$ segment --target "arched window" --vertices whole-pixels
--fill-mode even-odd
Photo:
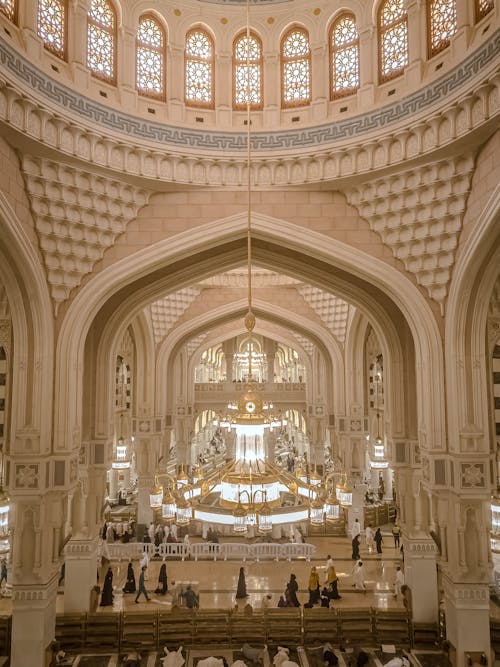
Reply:
[[[207,32],[199,28],[195,28],[187,33],[185,48],[185,100],[187,105],[213,108],[214,104],[214,48],[212,39]]]
[[[355,17],[351,14],[343,14],[331,25],[330,36],[331,99],[337,98],[354,93],[359,87],[359,37],[355,21]]]
[[[18,6],[17,0],[0,0],[0,12],[4,14],[10,21],[16,22],[17,18],[17,4]]]
[[[262,91],[263,89],[262,66],[262,45],[260,39],[255,35],[251,33],[248,40],[246,33],[239,36],[234,40],[233,47],[233,107],[236,109],[246,109],[249,97],[251,109],[258,109],[262,107],[263,99]]]
[[[491,11],[493,10],[494,6],[494,0],[475,0],[475,21],[478,22]]]
[[[88,25],[87,64],[93,75],[107,81],[114,82],[116,78],[116,26],[117,22],[115,10],[111,3],[106,0],[91,0],[88,16]]]
[[[455,34],[457,27],[456,4],[456,0],[428,0],[427,7],[427,25],[429,40],[429,57],[433,56],[449,45],[451,37]]]
[[[309,40],[307,32],[300,28],[294,28],[284,35],[281,45],[281,69],[282,91],[282,107],[291,107],[309,104],[311,100],[311,61]]]
[[[379,77],[381,82],[389,80],[402,74],[408,62],[408,35],[407,14],[404,8],[404,0],[387,0],[381,4],[378,14],[379,48]]]
[[[142,95],[163,99],[165,98],[165,52],[166,38],[164,29],[158,20],[153,16],[149,14],[140,17],[136,40],[136,84],[138,92]]]
[[[60,58],[65,58],[66,54],[66,26],[67,8],[65,0],[39,0],[38,5],[38,12],[37,29],[39,37],[43,40],[44,47]]]

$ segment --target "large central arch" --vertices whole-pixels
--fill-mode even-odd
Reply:
[[[393,267],[348,245],[289,223],[260,215],[253,215],[253,258],[256,265],[295,276],[328,292],[332,292],[354,305],[370,319],[384,347],[388,362],[388,393],[391,397],[390,412],[393,416],[394,435],[404,438],[404,417],[405,386],[404,349],[414,347],[416,382],[416,401],[419,412],[419,423],[434,448],[445,448],[443,366],[440,331],[429,305],[418,288]],[[150,301],[206,277],[241,265],[246,257],[246,216],[242,214],[207,224],[150,247],[109,267],[86,285],[69,308],[61,327],[58,343],[58,366],[56,370],[56,396],[62,392],[73,398],[65,413],[56,415],[56,437],[66,440],[76,425],[82,425],[82,373],[85,341],[90,349],[96,349],[103,335],[111,340],[123,323],[132,318]]]

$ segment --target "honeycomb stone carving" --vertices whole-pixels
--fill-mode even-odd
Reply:
[[[33,215],[56,313],[59,304],[69,298],[71,290],[79,286],[83,277],[92,271],[96,262],[101,259],[106,249],[112,246],[118,236],[124,232],[129,221],[135,218],[139,209],[146,203],[148,196],[147,191],[116,180],[46,159],[28,156],[23,159],[22,166]]]
[[[357,208],[361,216],[367,220],[372,230],[378,233],[386,245],[390,247],[395,257],[403,262],[406,269],[415,276],[418,283],[426,289],[430,297],[439,303],[443,313],[468,195],[470,191],[474,165],[474,155],[463,155],[415,168],[396,175],[365,182],[361,185],[345,192],[349,203]]]
[[[305,351],[311,356],[313,354],[314,350],[314,346],[313,342],[301,335],[296,332],[292,332],[293,335],[300,344]]]
[[[193,301],[199,294],[200,290],[196,288],[184,288],[157,301],[151,304],[151,314],[155,343],[159,343],[167,334],[171,330],[175,323]]]
[[[187,344],[187,352],[189,357],[194,353],[208,336],[207,332],[201,334],[196,337],[189,340]]]
[[[349,312],[349,304],[341,299],[318,288],[309,285],[298,288],[298,291],[337,339],[342,345],[345,341],[347,323]]]

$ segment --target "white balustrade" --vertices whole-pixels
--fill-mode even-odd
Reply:
[[[228,558],[239,559],[245,561],[251,553],[251,549],[252,545],[250,545],[243,543],[221,543],[220,546],[221,547],[220,551],[226,561]]]
[[[157,556],[163,559],[184,559],[190,557],[196,561],[200,559],[232,559],[241,560],[254,559],[258,561],[262,559],[287,560],[306,559],[308,563],[317,549],[314,545],[306,543],[231,543],[196,542],[187,545],[182,542],[178,543],[162,543],[157,547],[152,543],[131,542],[124,544],[119,542],[109,543],[100,541],[98,551],[98,556],[104,556],[110,560],[126,560],[141,559],[146,551],[150,559]]]

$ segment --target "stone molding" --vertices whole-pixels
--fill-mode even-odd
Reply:
[[[449,579],[447,575],[443,573],[442,581],[445,594],[448,599],[452,600],[454,605],[459,608],[466,608],[470,607],[481,608],[489,608],[489,604],[490,592],[488,583],[474,583],[454,582]]]
[[[73,559],[77,560],[83,558],[95,557],[97,553],[98,542],[99,540],[97,536],[96,538],[89,540],[81,540],[77,539],[68,541],[64,549],[66,559]]]
[[[348,202],[357,208],[361,216],[368,221],[370,227],[392,251],[394,257],[402,261],[407,271],[414,275],[419,285],[425,288],[430,297],[439,303],[443,314],[460,233],[475,166],[473,154],[467,154],[428,164],[382,178],[367,181],[357,187],[346,192]]]
[[[293,130],[255,133],[252,137],[253,179],[256,186],[267,187],[319,182],[356,176],[387,168],[430,153],[480,128],[498,112],[500,105],[500,76],[495,64],[500,47],[500,30],[461,63],[431,84],[395,102],[346,120]],[[204,131],[152,122],[100,104],[59,83],[42,72],[0,38],[0,119],[27,137],[75,158],[109,169],[144,178],[187,184],[241,187],[246,184],[246,133],[236,132]]]
[[[145,190],[110,178],[46,159],[26,156],[22,159],[22,168],[45,266],[48,281],[56,312],[59,304],[69,298],[71,290],[79,286],[84,276],[92,271],[96,262],[101,259],[106,249],[112,246],[118,236],[124,232],[128,223],[135,218],[140,207],[147,202],[148,194]]]
[[[57,582],[58,576],[56,576],[47,585],[33,584],[14,584],[12,587],[12,598],[13,602],[27,602],[32,603],[35,607],[44,606],[54,598],[57,592]]]
[[[434,559],[437,557],[438,553],[437,547],[435,543],[432,539],[428,539],[422,540],[410,538],[405,539],[404,543],[405,549],[405,553],[420,559]]]

